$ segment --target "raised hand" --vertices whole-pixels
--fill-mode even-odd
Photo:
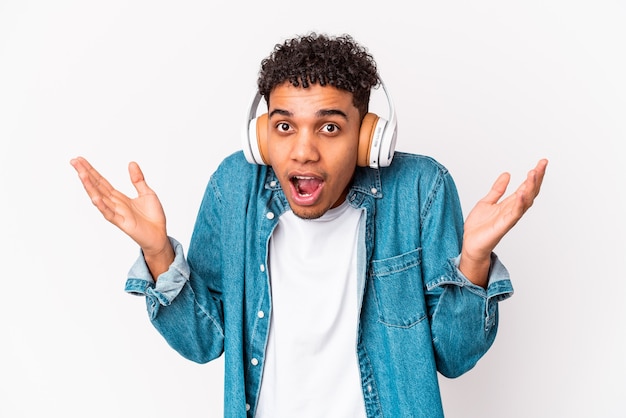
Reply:
[[[541,159],[534,169],[530,170],[525,180],[514,193],[500,201],[506,190],[510,181],[510,175],[506,173],[501,174],[495,182],[488,194],[479,201],[470,212],[464,224],[464,238],[459,269],[471,281],[482,286],[486,286],[491,253],[507,232],[512,229],[532,205],[540,190],[548,162],[546,159]]]
[[[152,274],[155,278],[167,269],[175,257],[166,232],[166,218],[161,204],[156,194],[146,183],[140,167],[132,161],[128,168],[131,181],[139,195],[132,199],[115,189],[99,172],[95,170],[87,160],[81,157],[71,159],[70,164],[75,168],[84,187],[92,202],[107,220],[119,228],[140,245]]]

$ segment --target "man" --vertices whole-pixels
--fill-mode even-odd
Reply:
[[[510,178],[505,172],[463,221],[456,188],[448,170],[431,158],[396,152],[389,167],[370,168],[366,156],[372,147],[364,137],[370,91],[381,82],[373,58],[349,36],[335,37],[313,34],[285,41],[262,63],[257,87],[268,104],[268,113],[256,121],[261,164],[250,164],[241,152],[226,158],[208,182],[186,260],[180,244],[167,236],[164,213],[156,195],[147,185],[137,164],[131,163],[128,170],[139,196],[133,200],[118,192],[83,158],[71,160],[89,196],[105,218],[120,228],[139,244],[143,254],[130,271],[126,291],[145,295],[151,320],[170,345],[185,357],[200,363],[225,355],[225,415],[231,417],[443,417],[436,372],[455,378],[473,367],[493,343],[497,328],[497,303],[513,293],[508,274],[493,252],[500,239],[516,224],[538,195],[548,161],[541,160],[514,194],[502,199]]]

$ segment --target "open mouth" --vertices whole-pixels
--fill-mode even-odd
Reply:
[[[320,178],[309,176],[293,176],[290,180],[293,185],[295,190],[297,194],[303,197],[310,196],[314,195],[316,191],[320,188],[323,182]]]

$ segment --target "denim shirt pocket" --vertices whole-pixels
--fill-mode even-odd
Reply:
[[[421,247],[406,253],[385,259],[371,261],[369,276],[372,281],[380,322],[386,325],[394,327],[409,328],[425,319],[427,314],[421,277]]]

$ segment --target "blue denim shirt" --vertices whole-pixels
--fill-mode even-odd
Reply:
[[[359,258],[361,302],[358,336],[355,346],[358,355],[364,400],[368,417],[442,417],[443,413],[437,375],[456,377],[471,369],[490,347],[496,335],[498,314],[497,303],[511,295],[513,290],[506,269],[493,254],[489,283],[486,290],[469,282],[457,268],[463,233],[463,219],[456,188],[448,170],[431,158],[397,152],[390,167],[378,169],[357,168],[347,199],[353,207],[366,209]],[[225,355],[225,417],[254,416],[259,396],[272,307],[268,269],[268,242],[279,217],[289,206],[271,167],[250,165],[240,152],[227,157],[210,179],[199,211],[186,261],[181,245],[172,239],[176,254],[175,262],[154,283],[142,257],[132,266],[125,288],[130,293],[145,295],[151,321],[171,346],[186,358],[201,364]]]

